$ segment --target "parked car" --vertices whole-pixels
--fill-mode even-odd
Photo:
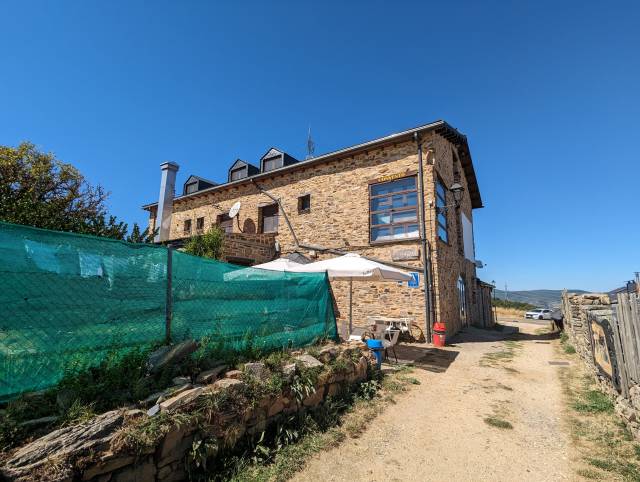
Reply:
[[[525,313],[525,318],[532,319],[536,319],[540,320],[547,319],[547,320],[552,318],[551,317],[552,310],[548,309],[535,309]]]

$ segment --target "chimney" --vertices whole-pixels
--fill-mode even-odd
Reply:
[[[165,162],[160,165],[161,169],[161,181],[157,213],[156,225],[158,232],[155,237],[154,242],[160,242],[165,241],[169,239],[173,205],[173,201],[175,190],[176,174],[179,168],[177,164],[173,162]]]

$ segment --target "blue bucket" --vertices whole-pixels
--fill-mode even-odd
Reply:
[[[378,369],[380,369],[382,364],[384,347],[381,340],[370,339],[366,342],[368,347],[373,353],[376,359],[376,364]]]

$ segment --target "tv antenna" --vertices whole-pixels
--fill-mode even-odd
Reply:
[[[314,157],[315,148],[315,144],[312,138],[310,126],[309,127],[308,131],[307,146],[307,154],[306,159],[310,159]]]

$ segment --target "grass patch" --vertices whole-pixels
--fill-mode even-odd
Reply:
[[[640,444],[636,443],[626,426],[614,413],[614,404],[608,395],[600,391],[593,376],[587,372],[582,364],[576,363],[559,371],[565,401],[567,407],[566,418],[574,448],[579,456],[574,467],[576,474],[586,479],[597,480],[640,481]],[[564,351],[567,340],[566,335],[563,342],[556,345],[558,351]]]
[[[565,344],[563,349],[566,354],[575,354],[576,352],[575,348],[570,344]]]
[[[507,340],[502,342],[502,346],[499,350],[485,353],[480,360],[479,365],[485,367],[497,368],[500,367],[505,367],[505,364],[511,363],[522,347],[522,343],[514,340]]]
[[[599,472],[592,469],[580,469],[576,471],[578,475],[586,479],[595,480],[601,480],[601,476]]]
[[[612,413],[614,409],[614,404],[607,395],[596,389],[597,390],[589,390],[581,395],[580,399],[575,401],[573,405],[574,410],[581,412],[597,413],[602,412]]]
[[[513,429],[513,425],[509,422],[505,420],[495,416],[490,416],[492,417],[486,417],[484,420],[485,423],[491,426],[501,429]]]

